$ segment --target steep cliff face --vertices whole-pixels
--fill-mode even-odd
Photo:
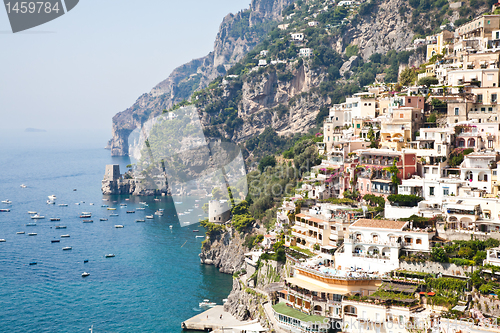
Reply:
[[[240,235],[233,229],[228,229],[228,231],[223,233],[208,241],[209,242],[199,255],[201,263],[206,264],[213,265],[218,268],[223,273],[232,274],[236,271],[241,270],[244,264],[244,254],[246,249],[243,244],[244,238],[240,238]]]
[[[175,104],[187,98],[196,90],[206,87],[212,80],[221,75],[228,69],[237,62],[250,50],[266,36],[267,32],[272,26],[274,21],[281,21],[281,12],[285,6],[289,5],[293,0],[252,0],[250,8],[235,15],[229,14],[224,18],[214,44],[214,51],[202,58],[193,60],[175,69],[168,78],[157,85],[151,91],[140,96],[132,106],[124,111],[117,114],[113,117],[113,136],[109,143],[107,148],[111,149],[112,156],[122,156],[128,154],[128,136],[135,128],[139,127],[152,115],[159,115],[162,110],[171,108]]]

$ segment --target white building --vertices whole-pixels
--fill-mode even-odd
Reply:
[[[381,274],[399,268],[399,253],[401,249],[411,251],[426,252],[430,251],[430,241],[435,233],[425,230],[409,229],[409,222],[405,221],[379,220],[361,219],[349,226],[349,236],[344,238],[344,243],[335,254],[335,265],[342,269],[351,268],[361,268],[368,271],[377,271]]]
[[[265,59],[260,59],[258,65],[261,66],[267,66],[267,60]]]
[[[497,266],[500,266],[500,247],[496,247],[498,248],[492,248],[487,250],[487,258],[485,259],[483,264],[485,265],[489,264]]]
[[[309,48],[301,48],[299,51],[299,55],[302,57],[311,57],[313,54],[313,49]]]
[[[497,167],[496,163],[498,159],[496,151],[495,153],[472,153],[464,157],[464,160],[460,166],[461,172],[461,179],[467,183],[469,187],[484,190],[488,193],[491,193],[492,189],[492,170]]]
[[[308,21],[308,26],[313,27],[318,25],[320,23],[317,21],[310,21],[309,23]]]
[[[304,39],[304,34],[302,33],[291,33],[291,39],[295,41],[303,41]]]

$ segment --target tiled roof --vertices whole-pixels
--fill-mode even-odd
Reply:
[[[360,219],[350,226],[351,227],[376,228],[387,229],[402,230],[404,226],[409,222],[405,221],[402,221],[384,220],[364,219]]]

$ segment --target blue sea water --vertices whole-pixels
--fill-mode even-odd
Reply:
[[[12,131],[0,133],[0,200],[11,199],[12,205],[0,204],[0,208],[11,208],[10,213],[0,213],[0,237],[7,241],[0,244],[0,332],[87,332],[92,324],[95,332],[181,332],[181,322],[199,313],[198,303],[207,298],[220,304],[230,291],[232,277],[218,272],[214,267],[201,265],[198,256],[203,238],[194,238],[205,233],[199,224],[181,228],[171,199],[162,196],[160,203],[151,198],[122,196],[108,197],[110,201],[103,201],[100,186],[106,164],[120,164],[122,168],[129,163],[128,158],[111,158],[109,151],[103,149],[106,139],[101,133],[65,131],[54,133],[28,133]],[[134,221],[152,213],[159,208],[165,209],[165,215],[139,224]],[[33,221],[27,211],[36,211],[46,219],[36,221],[37,226],[25,226]],[[183,209],[194,209],[193,214],[202,214],[194,207],[194,199],[183,198]],[[126,210],[132,210],[140,206],[139,201],[148,201],[149,207],[134,214],[126,214]],[[82,223],[81,212],[92,212],[93,223]],[[110,217],[103,203],[116,208],[117,217]],[[57,195],[56,205],[46,205],[47,195]],[[107,253],[115,253],[115,258],[104,258]],[[55,229],[55,225],[66,225],[67,229]],[[52,217],[62,218],[59,222],[48,221]],[[62,251],[64,246],[72,246],[72,251]],[[80,275],[85,271],[91,274],[85,278]],[[124,228],[115,228],[114,224],[123,224]],[[60,239],[60,243],[51,243],[51,239]],[[121,208],[120,203],[127,203],[127,208]],[[59,207],[60,203],[66,203],[69,207]],[[64,234],[69,234],[70,238],[60,238]],[[98,221],[103,216],[109,221]],[[32,231],[37,236],[27,236]],[[23,230],[26,234],[15,234]]]

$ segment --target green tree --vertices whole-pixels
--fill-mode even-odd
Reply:
[[[442,247],[433,247],[431,251],[431,260],[435,262],[449,263],[449,259],[446,253]]]
[[[401,182],[399,178],[398,179],[398,174],[399,170],[396,164],[396,160],[394,160],[393,163],[394,164],[390,167],[384,168],[383,170],[390,173],[391,175],[391,179],[392,183],[396,190],[397,191],[398,186]]]
[[[413,85],[417,78],[417,74],[415,70],[413,68],[409,67],[407,67],[401,72],[399,76],[399,80],[400,84],[404,86],[408,86]]]
[[[434,77],[424,77],[419,80],[418,81],[418,85],[422,85],[427,87],[428,89],[431,85],[435,85],[439,83],[438,79]]]
[[[350,57],[353,56],[358,55],[359,50],[358,46],[353,44],[350,44],[346,47],[345,52],[346,57]]]
[[[274,156],[272,155],[268,156],[266,156],[262,158],[260,162],[259,161],[258,169],[260,172],[264,172],[267,167],[274,167],[276,164],[276,160]]]

